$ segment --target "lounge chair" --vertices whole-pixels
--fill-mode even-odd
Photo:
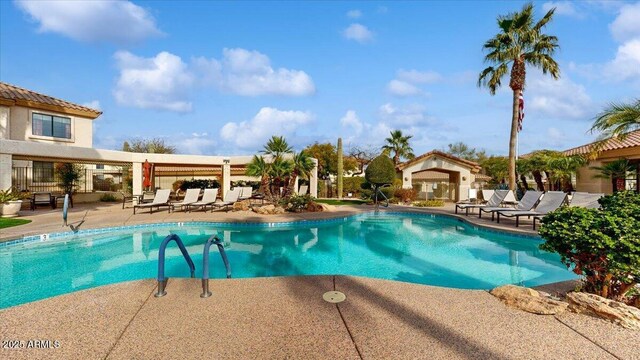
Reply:
[[[575,192],[572,197],[570,203],[570,207],[581,207],[585,208],[598,209],[600,206],[598,200],[605,195],[602,193],[595,193]]]
[[[496,190],[488,190],[482,189],[484,190],[481,190],[482,199],[481,202],[484,203],[485,203],[494,195],[495,191]]]
[[[150,208],[150,214],[153,213],[153,208],[167,207],[171,212],[171,204],[169,203],[169,199],[171,192],[169,189],[161,189],[156,192],[154,199],[151,203],[146,203],[142,204],[134,205],[133,210],[135,215],[137,208]]]
[[[487,213],[491,213],[493,222],[495,217],[495,213],[499,211],[510,211],[508,210],[517,211],[531,211],[535,206],[538,202],[543,194],[543,192],[530,190],[525,193],[523,197],[517,204],[515,208],[511,209],[506,209],[503,207],[483,207],[479,208],[479,218],[481,218],[483,212]]]
[[[496,207],[500,205],[511,190],[496,190],[492,196],[486,204],[455,204],[455,213],[458,214],[458,209],[462,209],[466,210],[467,217],[469,213],[469,209],[479,208],[486,207]]]
[[[253,194],[253,190],[252,187],[248,186],[250,187],[241,187],[239,188],[240,190],[238,199],[241,200],[246,200],[251,198]]]
[[[301,185],[299,189],[297,194],[300,195],[306,195],[308,191],[308,185]]]
[[[183,199],[181,202],[173,203],[171,203],[171,210],[174,211],[176,206],[180,208],[181,210],[183,209],[187,209],[189,205],[194,203],[197,202],[200,194],[200,188],[195,188],[191,189],[187,189]]]
[[[240,188],[237,187],[232,190],[228,191],[227,193],[221,202],[216,202],[212,204],[212,210],[213,212],[213,207],[221,208],[223,207],[228,209],[229,206],[234,204],[238,200],[240,193]]]
[[[456,204],[477,204],[478,202],[478,197],[477,195],[478,193],[476,189],[468,189],[468,199],[456,202]]]
[[[205,189],[201,200],[187,205],[187,210],[190,211],[192,207],[202,207],[206,212],[207,206],[208,206],[213,204],[216,200],[218,192],[218,191],[217,187],[213,189]]]
[[[533,229],[535,230],[536,217],[538,220],[548,213],[554,211],[567,202],[567,194],[561,191],[549,191],[551,192],[546,192],[534,210],[530,211],[518,211],[514,210],[498,211],[497,222],[500,223],[500,216],[511,217],[516,217],[516,227],[519,227],[519,218],[522,216],[534,217]]]

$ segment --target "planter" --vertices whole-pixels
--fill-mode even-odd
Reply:
[[[21,209],[22,204],[23,200],[17,200],[13,201],[9,201],[2,204],[0,204],[0,213],[2,217],[14,217],[18,216],[18,213]]]

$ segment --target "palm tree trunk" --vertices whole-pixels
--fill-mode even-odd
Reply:
[[[545,191],[544,185],[542,181],[542,176],[540,171],[538,170],[534,170],[532,173],[533,176],[537,186],[538,191]]]
[[[509,162],[508,173],[509,189],[516,191],[516,148],[517,144],[518,124],[519,102],[519,96],[520,90],[514,90],[513,93],[512,119],[510,136],[509,147]]]

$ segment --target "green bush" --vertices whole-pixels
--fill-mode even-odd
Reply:
[[[413,189],[407,189],[399,188],[401,189],[396,189],[394,192],[394,197],[398,199],[401,202],[405,203],[409,203],[417,199],[417,192]]]
[[[106,194],[100,195],[102,196],[98,199],[102,202],[117,202],[118,200],[114,195],[109,193],[104,193]]]
[[[281,198],[279,204],[286,210],[292,212],[301,212],[307,210],[309,204],[314,202],[315,199],[309,194],[303,195],[295,195],[295,194],[287,198]]]
[[[568,267],[573,266],[573,272],[584,277],[584,290],[604,297],[634,303],[638,296],[629,293],[640,280],[640,195],[629,192],[621,192],[600,199],[602,210],[573,207],[564,207],[549,214],[543,218],[539,233],[546,241],[539,246],[543,250],[558,253],[563,263]]]
[[[366,181],[370,183],[375,186],[379,186],[387,184],[392,184],[396,176],[395,167],[393,162],[388,156],[384,155],[380,155],[372,160],[365,171],[365,175]]]
[[[220,185],[218,181],[214,179],[192,179],[190,180],[183,180],[179,185],[179,190],[186,191],[187,189],[196,188],[204,189],[211,188],[220,188]]]
[[[431,199],[433,200],[419,201],[415,202],[414,201],[413,206],[420,207],[443,207],[445,203],[444,202],[443,200]]]
[[[355,177],[343,177],[343,193],[345,196],[349,193],[352,193],[354,197],[358,196],[362,190],[361,186],[366,180],[362,177],[357,176]]]

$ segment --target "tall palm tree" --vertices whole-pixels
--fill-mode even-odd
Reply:
[[[602,133],[600,137],[602,139],[616,137],[623,140],[630,131],[640,129],[640,98],[628,104],[622,103],[612,103],[601,113],[597,116],[591,129],[592,132],[599,131]]]
[[[612,181],[613,191],[621,191],[625,190],[625,180],[628,173],[635,171],[635,166],[629,163],[627,159],[622,158],[617,160],[610,162],[598,167],[594,166],[589,168],[600,172],[600,174],[594,175],[594,178],[610,179]]]
[[[315,165],[310,155],[303,150],[298,153],[294,154],[292,160],[292,166],[293,170],[289,178],[289,182],[287,188],[286,186],[284,197],[291,196],[294,192],[295,184],[298,177],[308,178]]]
[[[254,155],[251,162],[247,166],[246,175],[250,176],[261,177],[261,190],[264,194],[266,199],[271,199],[272,197],[270,186],[270,164],[266,162],[262,156]]]
[[[569,192],[575,191],[574,190],[572,182],[572,177],[577,174],[578,169],[584,166],[587,162],[586,158],[580,155],[576,155],[572,156],[558,156],[549,158],[548,165],[550,176],[549,181],[552,182],[559,183],[562,191]]]
[[[501,80],[509,71],[511,65],[509,85],[513,92],[511,129],[509,147],[509,187],[515,190],[516,182],[516,141],[518,129],[519,97],[525,88],[526,72],[526,65],[541,69],[544,74],[549,73],[554,79],[558,79],[560,75],[559,66],[552,57],[559,46],[557,37],[542,33],[543,28],[552,20],[555,8],[548,11],[544,17],[534,24],[533,11],[533,3],[528,3],[523,7],[522,11],[509,14],[505,16],[499,16],[497,20],[500,31],[495,37],[486,41],[482,48],[487,52],[484,61],[493,65],[484,69],[479,75],[478,86],[485,86],[489,88],[491,95],[495,95],[496,91],[501,85]]]
[[[274,158],[281,157],[283,154],[292,152],[292,148],[283,136],[273,136],[269,139],[264,147],[262,153],[273,156]]]
[[[401,158],[411,159],[415,157],[413,150],[409,144],[409,140],[414,136],[410,135],[404,136],[401,130],[394,130],[390,132],[391,136],[385,139],[386,144],[382,147],[382,151],[393,152],[393,161],[396,166],[400,163]]]
[[[273,161],[270,165],[269,172],[271,180],[271,185],[273,188],[271,192],[274,202],[284,195],[280,190],[281,187],[286,187],[288,178],[293,170],[293,162],[280,156],[276,156]]]

